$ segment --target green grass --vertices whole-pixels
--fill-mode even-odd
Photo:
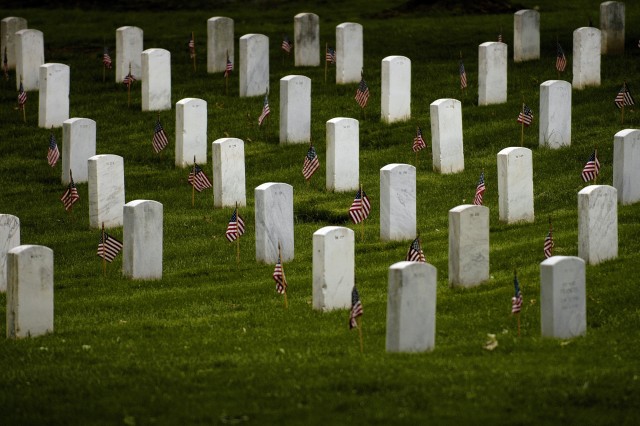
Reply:
[[[613,135],[621,129],[640,127],[637,111],[627,111],[623,126],[613,100],[624,79],[637,94],[640,54],[637,46],[640,5],[627,1],[627,53],[621,57],[602,57],[602,86],[573,92],[572,145],[558,150],[538,148],[539,84],[557,77],[554,67],[556,37],[570,58],[564,78],[570,81],[572,30],[599,18],[598,1],[555,2],[544,0],[526,5],[541,8],[541,61],[512,63],[513,15],[451,16],[400,16],[386,21],[375,16],[400,1],[318,2],[301,6],[292,2],[252,3],[250,8],[233,3],[187,11],[94,12],[77,9],[0,9],[0,16],[21,16],[45,34],[45,62],[60,62],[71,66],[70,117],[86,117],[97,121],[97,153],[119,154],[125,158],[126,201],[149,198],[164,204],[163,279],[156,281],[132,281],[121,277],[122,259],[117,257],[103,278],[96,250],[100,232],[89,228],[87,184],[78,184],[81,198],[70,216],[62,208],[61,170],[46,165],[49,130],[37,128],[37,92],[29,92],[27,125],[15,109],[15,80],[0,81],[0,211],[20,217],[22,243],[46,245],[54,250],[55,288],[55,333],[43,337],[0,341],[0,424],[418,424],[636,424],[640,423],[639,302],[636,279],[640,274],[640,205],[618,206],[619,258],[587,268],[587,335],[566,342],[540,338],[539,269],[549,216],[553,217],[556,255],[577,255],[577,192],[584,186],[579,173],[596,144],[603,167],[597,183],[612,185]],[[140,111],[140,84],[133,85],[133,107],[127,108],[127,92],[121,84],[103,80],[100,59],[104,38],[115,56],[114,30],[125,24],[143,28],[146,48],[163,47],[172,53],[172,103],[186,97],[200,97],[208,102],[208,141],[231,135],[245,140],[247,191],[247,233],[241,240],[242,264],[236,265],[234,248],[223,236],[232,209],[214,209],[211,193],[198,194],[193,208],[186,170],[174,167],[175,109],[159,115],[172,142],[162,156],[154,155],[150,142],[157,113]],[[386,354],[385,349],[387,267],[404,258],[410,242],[379,242],[379,169],[389,163],[415,163],[410,143],[419,124],[430,147],[429,103],[448,96],[463,101],[465,171],[451,176],[433,173],[430,153],[421,155],[417,178],[417,218],[427,259],[438,269],[436,349],[424,354]],[[342,116],[360,119],[360,177],[373,204],[364,242],[356,241],[356,274],[363,305],[364,355],[359,352],[357,331],[348,331],[348,310],[320,313],[311,309],[312,233],[326,225],[352,226],[346,212],[355,194],[324,191],[325,121]],[[365,121],[353,99],[356,85],[324,84],[324,67],[294,69],[291,58],[282,64],[280,43],[283,32],[291,36],[293,16],[300,11],[315,11],[321,18],[321,40],[335,46],[335,25],[349,20],[364,24],[365,75],[372,92]],[[226,97],[222,76],[206,74],[205,21],[212,16],[234,17],[236,36],[260,32],[270,37],[271,114],[266,130],[256,127],[263,98],[239,98],[235,71]],[[285,265],[289,286],[289,310],[285,310],[271,278],[273,266],[255,262],[252,188],[270,180],[294,185],[295,259]],[[487,184],[485,203],[490,209],[490,281],[473,289],[455,289],[448,286],[448,209],[471,201],[480,170],[484,168]],[[534,124],[525,130],[525,145],[533,150],[536,221],[529,224],[505,225],[498,217],[496,153],[506,147],[519,145],[520,128],[515,121],[523,98],[534,109]],[[300,172],[306,145],[278,145],[279,79],[294,73],[312,78],[312,135],[322,166],[307,187]],[[412,59],[412,119],[389,126],[380,122],[380,60],[389,55],[404,55]],[[495,38],[501,27],[509,49],[509,98],[506,104],[477,107],[477,45]],[[517,268],[525,299],[520,338],[510,311],[513,268]],[[460,97],[457,69],[461,51],[470,81],[468,93]],[[195,31],[199,70],[193,74],[186,46],[191,31]],[[0,330],[6,327],[6,295],[0,293]],[[496,334],[499,344],[493,352],[482,349],[489,333]],[[211,177],[211,159],[204,170]]]

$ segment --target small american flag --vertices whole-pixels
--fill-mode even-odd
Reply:
[[[325,58],[327,63],[334,64],[336,63],[336,54],[335,50],[327,46]]]
[[[191,38],[188,43],[188,47],[190,56],[190,60],[191,59],[195,58],[196,54],[195,47],[195,41],[192,34]]]
[[[426,259],[422,249],[420,243],[419,237],[416,237],[411,244],[405,259],[406,261],[421,262],[426,263]]]
[[[303,166],[302,173],[305,179],[305,180],[309,180],[319,167],[319,160],[315,150],[312,144],[309,148],[304,160]]]
[[[630,92],[625,82],[615,98],[615,103],[618,108],[621,108],[626,105],[634,105],[634,100],[630,93]]]
[[[226,232],[226,237],[229,242],[233,242],[234,241],[244,234],[245,230],[245,225],[244,221],[241,216],[237,212],[237,206],[232,215],[227,227]]]
[[[467,76],[463,62],[462,63],[462,59],[459,64],[459,68],[460,80],[461,89],[463,89],[467,87]]]
[[[270,113],[270,111],[268,99],[268,95],[266,93],[265,96],[263,104],[263,108],[261,114],[258,119],[258,123],[260,127],[266,118]]]
[[[557,44],[557,51],[556,64],[556,68],[559,72],[563,72],[565,70],[566,64],[566,57],[562,48],[560,44],[558,42]]]
[[[102,63],[103,61],[103,66],[106,68],[112,68],[112,60],[109,54],[108,49],[107,47],[104,47],[103,54]]]
[[[358,190],[354,200],[349,210],[349,214],[352,220],[356,224],[361,222],[367,218],[370,212],[370,202],[364,190]]]
[[[71,209],[74,203],[80,198],[75,184],[72,178],[66,190],[62,196],[61,200],[64,206],[67,211]]]
[[[166,147],[168,143],[168,139],[159,119],[158,119],[155,125],[154,133],[152,141],[152,145],[156,153],[158,153]]]
[[[7,47],[5,46],[3,58],[3,70],[5,78],[5,80],[8,80],[8,62],[7,51]]]
[[[544,254],[545,258],[548,258],[552,256],[552,252],[554,245],[551,229],[548,233],[544,240]]]
[[[111,236],[105,232],[98,245],[97,254],[99,257],[104,259],[109,262],[112,262],[117,255],[123,248],[123,243]]]
[[[355,97],[356,102],[360,105],[361,108],[365,108],[367,104],[369,97],[369,89],[364,79],[365,78],[361,78]]]
[[[523,106],[522,110],[519,114],[517,120],[517,122],[522,123],[527,127],[531,125],[533,118],[533,113],[531,109],[525,104],[523,104]]]
[[[203,191],[204,189],[211,188],[212,184],[200,166],[194,163],[194,165],[188,177],[188,182],[199,192]]]
[[[503,37],[501,31],[498,35],[498,42],[503,42]]]
[[[412,149],[415,152],[417,152],[425,148],[426,148],[426,144],[423,138],[421,129],[419,126],[417,129],[416,135],[413,140],[413,144]]]
[[[486,189],[485,184],[484,176],[484,172],[481,172],[481,173],[476,189],[473,204],[476,205],[483,205],[483,195]]]
[[[292,44],[287,36],[286,35],[282,37],[284,38],[283,39],[281,47],[283,51],[287,52],[288,54],[290,53],[292,48]]]
[[[589,159],[585,165],[582,171],[582,177],[583,181],[587,182],[591,181],[595,179],[599,173],[600,168],[600,164],[597,156],[597,152],[594,150]]]
[[[276,291],[280,294],[285,294],[288,286],[282,265],[281,258],[280,255],[276,264],[274,271],[272,276],[276,284]]]
[[[27,101],[27,92],[25,91],[24,90],[22,82],[21,81],[19,88],[17,100],[18,100],[18,105],[19,109],[24,109],[24,107]]]
[[[511,309],[512,314],[519,313],[521,310],[523,302],[523,298],[518,281],[517,276],[514,275],[514,281],[515,295],[512,299],[512,311]]]
[[[230,75],[233,69],[233,65],[230,59],[229,58],[228,54],[227,54],[225,70],[223,76],[226,78]]]
[[[51,133],[49,140],[49,145],[47,157],[48,164],[52,167],[55,167],[60,156],[60,153],[53,133]]]
[[[349,320],[349,329],[357,328],[358,326],[357,318],[363,315],[363,307],[355,284],[352,291],[352,301]]]
[[[123,84],[127,86],[128,88],[130,87],[132,83],[136,81],[135,77],[129,72],[125,77],[123,81]]]

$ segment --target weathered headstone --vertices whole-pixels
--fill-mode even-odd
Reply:
[[[212,144],[213,183],[214,203],[214,207],[233,207],[237,204],[239,206],[244,207],[246,203],[245,166],[244,143],[241,139],[233,138],[223,138],[215,140]]]
[[[115,82],[122,83],[124,79],[130,72],[137,80],[142,80],[142,60],[141,56],[143,51],[143,29],[133,26],[124,26],[116,29],[116,47],[115,70]]]
[[[363,28],[361,24],[349,22],[345,22],[336,26],[336,84],[358,83],[361,78],[361,72],[363,68]]]
[[[150,200],[134,200],[124,205],[123,210],[123,275],[133,279],[162,279],[163,254],[163,204]]]
[[[39,107],[38,126],[44,128],[61,127],[64,121],[69,119],[70,69],[68,65],[56,63],[48,63],[41,66],[39,72],[40,89],[39,92]]]
[[[207,163],[207,103],[205,100],[196,98],[184,98],[176,103],[176,132],[175,165],[178,167],[189,167],[193,165],[194,157],[197,164]]]
[[[411,119],[411,62],[409,58],[402,56],[388,56],[382,60],[381,103],[381,118],[383,122],[390,123]]]
[[[388,276],[387,320],[386,331],[386,352],[421,352],[433,350],[435,343],[437,269],[432,265],[427,263],[402,261],[390,266]]]
[[[617,189],[607,185],[589,185],[578,192],[578,256],[592,265],[618,257],[618,230],[617,207]]]
[[[522,147],[509,147],[501,150],[497,155],[499,206],[499,219],[508,223],[521,222],[534,222],[534,216],[533,168],[532,159],[532,153],[530,149]]]
[[[297,75],[290,75],[280,79],[280,143],[309,143],[311,136],[311,79],[305,76]]]
[[[600,4],[600,29],[602,38],[601,51],[602,54],[621,54],[624,52],[625,36],[625,3],[616,1],[607,1]]]
[[[464,170],[463,135],[461,102],[454,99],[439,99],[430,104],[430,116],[432,139],[432,148],[433,170],[445,174],[460,172]]]
[[[248,34],[241,37],[239,41],[240,58],[239,77],[239,93],[240,97],[249,97],[263,95],[269,90],[269,40],[267,36],[260,34]]]
[[[554,149],[571,145],[571,122],[572,116],[571,112],[572,102],[572,87],[569,82],[562,80],[550,80],[540,84],[540,104],[539,115],[540,119],[539,132],[539,145],[548,147]]]
[[[355,283],[355,254],[354,231],[346,227],[332,226],[326,226],[313,233],[313,308],[317,310],[329,311],[335,309],[350,308],[352,290]]]
[[[541,332],[542,336],[563,339],[568,339],[586,334],[586,295],[585,262],[578,257],[568,256],[553,256],[540,263],[540,292]]]
[[[53,250],[47,247],[38,245],[20,245],[9,250],[7,254],[7,287],[6,332],[7,338],[16,338],[35,337],[54,331],[54,259]]]
[[[90,227],[95,228],[100,228],[103,223],[106,228],[118,227],[123,225],[123,208],[125,204],[124,161],[123,157],[111,154],[94,155],[88,159],[88,190]]]
[[[158,111],[171,109],[171,60],[169,50],[154,48],[156,49],[148,49],[142,52],[142,111]]]
[[[234,20],[227,17],[213,17],[207,20],[207,69],[208,73],[223,73],[226,68],[227,55],[232,64],[235,65],[234,34]]]
[[[20,17],[5,17],[0,23],[0,55],[4,55],[6,51],[7,59],[7,65],[8,69],[16,69],[15,39],[15,32],[28,28],[27,20]]]
[[[626,129],[616,133],[614,137],[613,183],[617,191],[618,201],[623,204],[632,204],[640,201],[640,130],[636,129]]]
[[[293,194],[293,188],[290,184],[269,182],[255,187],[255,221],[256,243],[256,260],[267,263],[275,263],[278,259],[278,244],[281,249],[282,261],[293,260],[294,254]]]
[[[507,100],[507,45],[501,42],[486,42],[479,45],[479,61],[478,84],[478,105],[484,105],[505,103]]]
[[[327,145],[326,164],[326,188],[331,191],[341,192],[344,191],[355,190],[359,188],[359,124],[358,119],[339,117],[326,121],[326,141]]]
[[[380,237],[382,241],[414,239],[416,235],[416,167],[406,164],[390,164],[380,168]]]
[[[7,275],[6,264],[7,254],[9,250],[20,245],[20,222],[18,217],[8,214],[0,214],[0,293],[6,292],[7,288]]]
[[[453,286],[471,287],[481,284],[489,279],[489,210],[487,206],[467,205],[461,205],[449,210],[449,259],[448,263],[449,277],[449,283]]]
[[[23,29],[14,33],[15,41],[16,75],[16,90],[18,90],[22,81],[24,91],[30,91],[39,90],[39,72],[40,66],[44,64],[44,40],[42,31],[32,29]]]
[[[528,9],[519,11],[514,14],[514,62],[520,62],[538,59],[540,58],[540,12]]]
[[[63,122],[62,129],[63,136],[62,153],[62,183],[66,185],[71,182],[70,173],[70,169],[72,171],[74,183],[88,182],[88,159],[96,154],[96,121],[86,118],[71,118]]]
[[[319,16],[313,13],[300,13],[294,16],[294,50],[295,66],[318,66],[320,62],[319,24]]]
[[[601,80],[600,70],[601,66],[601,30],[591,27],[582,27],[577,29],[573,33],[573,75],[572,86],[576,89],[582,89],[588,86],[600,86]]]

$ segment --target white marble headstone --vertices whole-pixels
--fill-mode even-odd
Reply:
[[[236,204],[241,207],[245,207],[246,203],[245,164],[244,144],[243,140],[236,138],[223,138],[215,140],[212,144],[213,183],[214,203],[214,207],[235,207]]]
[[[345,22],[336,26],[336,84],[359,83],[363,66],[363,28],[361,24],[350,22]]]
[[[623,204],[632,204],[640,201],[640,130],[636,129],[626,129],[616,133],[614,137],[613,183],[617,191],[618,201]]]
[[[70,169],[75,183],[88,182],[88,159],[96,154],[96,121],[86,118],[71,118],[64,121],[62,125],[63,140],[61,157],[62,161],[62,176],[61,180],[64,185],[70,183]]]
[[[486,42],[479,45],[479,61],[478,84],[478,105],[485,105],[505,103],[507,100],[507,45],[501,42]]]
[[[269,182],[262,184],[255,188],[255,221],[256,243],[256,261],[275,264],[278,259],[278,243],[281,248],[282,260],[286,261],[294,259],[294,232],[293,209],[293,188],[290,184]]]
[[[28,28],[27,19],[20,17],[6,17],[1,20],[0,25],[0,55],[4,55],[6,50],[8,69],[16,69],[15,39],[15,32]]]
[[[54,328],[54,251],[47,247],[38,245],[20,245],[9,250],[7,254],[7,288],[6,331],[7,338],[15,339],[38,336],[53,332]]]
[[[388,276],[387,318],[386,331],[386,352],[423,352],[432,350],[435,346],[437,269],[429,263],[401,261],[390,266]]]
[[[540,263],[540,292],[541,332],[542,336],[561,339],[568,339],[586,334],[586,295],[585,262],[578,257],[568,256],[553,256]]]
[[[414,239],[416,235],[416,167],[406,164],[390,164],[380,168],[380,237],[382,241]]]
[[[617,190],[613,186],[605,185],[590,185],[578,192],[578,256],[592,265],[618,257],[618,230],[617,207]]]
[[[497,155],[499,206],[499,219],[508,223],[521,222],[534,222],[534,216],[533,166],[532,161],[532,150],[522,147],[509,147],[501,150]]]
[[[88,190],[90,227],[95,228],[101,228],[102,224],[107,228],[119,227],[123,225],[123,209],[125,202],[124,161],[123,157],[111,154],[94,155],[88,159]]]
[[[624,52],[625,36],[625,3],[616,1],[607,1],[600,4],[600,27],[602,39],[601,54],[621,54]]]
[[[449,277],[449,283],[453,286],[471,287],[481,284],[489,279],[489,210],[487,206],[461,205],[449,210],[449,259],[448,263]]]
[[[326,226],[313,233],[313,309],[327,311],[335,309],[344,309],[351,307],[351,296],[355,281],[355,246],[354,231],[346,227],[332,226]]]
[[[213,17],[208,19],[207,24],[207,69],[208,73],[223,73],[226,68],[227,55],[235,69],[234,31],[234,20],[227,17]]]
[[[432,146],[433,170],[445,174],[456,173],[464,170],[463,135],[461,102],[454,99],[439,99],[430,104],[430,116],[432,139]]]
[[[294,50],[295,66],[316,66],[320,65],[319,19],[318,15],[311,13],[300,13],[294,16]]]
[[[48,63],[41,66],[39,72],[40,89],[39,92],[39,107],[38,126],[44,128],[61,127],[64,121],[69,119],[70,69],[68,65],[56,63]]]
[[[128,278],[149,280],[162,278],[163,252],[163,204],[150,200],[135,200],[123,205],[123,275]]]
[[[582,27],[577,29],[573,33],[573,75],[572,86],[576,89],[582,89],[588,86],[600,86],[601,80],[601,75],[600,71],[601,65],[601,30],[591,27]]]
[[[195,156],[196,163],[201,164],[207,162],[207,103],[205,100],[196,98],[184,98],[176,103],[176,132],[175,165],[178,167],[192,167]]]
[[[381,118],[383,122],[390,123],[401,121],[405,121],[411,118],[411,60],[403,56],[389,56],[382,59],[381,100]]]
[[[141,55],[143,51],[143,29],[133,26],[124,26],[116,29],[116,47],[115,70],[115,82],[122,83],[124,79],[130,72],[138,80],[142,80],[142,60]]]
[[[171,59],[169,50],[154,48],[156,49],[148,49],[142,52],[142,111],[158,111],[171,109]]]
[[[540,13],[535,10],[526,9],[518,11],[514,15],[514,62],[520,62],[538,59],[540,58]]]
[[[269,38],[261,34],[247,34],[239,38],[239,45],[240,56],[239,77],[239,93],[240,97],[249,97],[263,95],[269,90]]]
[[[352,118],[337,117],[326,122],[326,141],[327,145],[326,164],[326,186],[327,190],[339,192],[354,190],[359,189],[359,121]]]
[[[539,145],[548,147],[554,149],[571,145],[572,93],[572,87],[569,82],[562,80],[550,80],[540,84],[539,133]]]
[[[42,31],[32,29],[25,29],[17,31],[14,35],[15,39],[16,75],[16,90],[18,90],[22,81],[24,91],[30,91],[39,90],[39,73],[40,66],[44,64],[44,40]]]
[[[6,266],[7,252],[11,249],[20,245],[20,222],[18,217],[8,214],[0,214],[0,293],[6,292],[7,288],[7,273]]]
[[[281,144],[292,143],[309,143],[311,136],[311,79],[305,76],[299,75],[290,75],[280,79],[280,134],[279,136]]]

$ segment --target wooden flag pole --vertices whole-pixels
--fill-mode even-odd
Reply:
[[[364,196],[362,184],[360,184],[361,205],[361,213],[362,217],[361,224],[361,234],[362,240],[363,242],[365,237],[364,218]]]
[[[524,105],[525,107],[524,100],[524,96],[522,105],[521,112],[523,115],[521,122],[521,147],[525,146],[524,145]]]
[[[327,59],[328,49],[328,43],[325,43],[325,66],[324,75],[324,79],[325,85],[327,82],[327,75],[328,63]]]
[[[194,184],[196,176],[195,177],[196,167],[196,158],[194,154],[194,161],[193,172],[192,170],[193,175],[192,180],[193,178],[192,185],[192,207],[194,207],[195,197],[195,184]]]
[[[225,95],[228,95],[228,80],[229,74],[226,69],[229,59],[228,49],[227,48],[226,54],[226,58],[227,60],[225,64]]]
[[[625,107],[624,100],[621,108],[621,124],[624,124],[624,113]]]
[[[552,234],[553,232],[552,224],[551,215],[549,215],[549,233],[552,240],[553,236]],[[551,253],[553,256],[553,244],[551,246]],[[553,240],[551,241],[553,242]]]
[[[236,201],[236,210],[235,208],[236,214],[236,226],[237,234],[236,243],[237,241],[236,248],[236,259],[238,265],[240,262],[240,239],[239,226],[238,226],[240,215],[239,217],[238,204]]]
[[[517,317],[517,333],[518,337],[520,337],[521,333],[520,334],[521,326],[520,317],[520,313],[519,311],[516,315]],[[514,279],[517,279],[517,272],[514,268]],[[517,298],[517,295],[516,296]]]
[[[128,91],[128,107],[130,107],[131,97],[130,91],[131,85],[131,63],[129,63],[129,73],[127,77],[128,79],[127,89]]]
[[[102,264],[103,276],[107,277],[106,276],[106,258],[105,237],[104,222],[102,222]]]
[[[196,59],[195,46],[195,42],[194,33],[192,30],[193,51],[193,64],[194,74],[196,71]],[[226,64],[225,65],[226,67]]]
[[[106,82],[106,65],[104,62],[104,51],[105,43],[105,38],[103,35],[103,83]]]
[[[69,208],[68,213],[71,221],[72,219],[73,221],[73,203],[72,203]],[[72,172],[71,168],[69,172],[70,174],[70,185],[73,181]]]
[[[594,147],[594,164],[597,160],[597,147]],[[598,173],[594,173],[594,179],[593,184],[596,185]],[[594,166],[595,168],[595,163]]]
[[[360,349],[361,354],[362,352],[363,354],[363,342],[362,325],[361,318],[357,316],[356,321],[359,337]]]
[[[282,259],[281,252],[281,246],[279,241],[278,244],[278,260],[279,258],[281,264],[282,274],[283,283],[286,282],[284,267],[284,263]],[[284,305],[285,309],[288,309],[287,288],[286,284],[284,287]]]

